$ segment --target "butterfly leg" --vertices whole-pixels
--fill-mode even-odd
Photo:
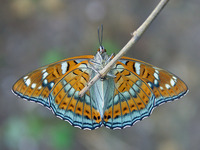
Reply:
[[[115,55],[113,52],[110,57],[105,61],[105,64],[108,64]]]

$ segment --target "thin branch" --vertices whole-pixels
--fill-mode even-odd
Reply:
[[[161,0],[154,10],[153,11],[140,27],[135,31],[132,33],[132,37],[129,41],[120,51],[101,71],[99,71],[99,74],[98,74],[91,80],[90,81],[79,93],[79,96],[82,97],[86,92],[98,79],[104,77],[110,70],[117,61],[132,47],[130,46],[133,46],[152,22],[161,11],[167,3],[170,0]]]

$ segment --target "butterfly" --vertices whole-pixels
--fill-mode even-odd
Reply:
[[[127,57],[122,57],[111,69],[106,76],[99,79],[92,86],[83,96],[79,96],[80,91],[88,84],[91,79],[111,61],[114,56],[107,55],[106,50],[102,45],[102,35],[100,39],[99,29],[98,32],[100,46],[95,56],[91,55],[73,57],[66,59],[44,66],[29,73],[21,78],[13,85],[12,90],[14,94],[29,101],[32,101],[41,104],[50,109],[58,117],[67,121],[74,126],[83,129],[88,129],[92,130],[104,126],[111,129],[122,129],[131,126],[135,123],[150,115],[153,109],[163,103],[177,99],[185,95],[188,90],[187,85],[179,78],[173,74],[167,71],[142,61]]]
[[[108,56],[105,50],[101,45],[95,56],[89,55],[70,58],[66,59],[44,66],[29,73],[18,80],[13,86],[12,91],[17,95],[27,100],[39,103],[51,109],[55,115],[68,122],[74,126],[83,129],[95,129],[103,125],[111,129],[121,129],[132,125],[136,122],[150,115],[153,109],[154,108],[163,103],[177,99],[183,96],[187,93],[188,89],[185,83],[179,78],[173,74],[167,71],[142,61],[127,57],[123,57],[116,63],[105,77],[100,79],[80,98],[79,93],[96,74],[114,57],[112,56]]]

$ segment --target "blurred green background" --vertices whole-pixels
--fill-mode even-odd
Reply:
[[[195,150],[199,149],[200,135],[200,102],[199,98],[200,86],[200,82],[199,78],[200,70],[200,4],[200,0],[171,0],[167,6],[156,19],[135,46],[125,55],[148,62],[162,68],[169,70],[178,76],[186,82],[190,90],[188,94],[180,100],[165,104],[157,108],[149,118],[135,124],[133,127],[122,130],[110,130],[104,127],[93,131],[85,131],[74,127],[54,116],[52,112],[40,105],[25,101],[13,95],[11,91],[11,87],[17,79],[28,72],[46,64],[65,58],[81,55],[95,54],[99,46],[98,42],[97,29],[102,23],[104,25],[103,44],[109,53],[118,52],[128,41],[131,38],[130,33],[134,31],[145,19],[155,7],[159,0],[152,0],[150,1],[142,0],[47,0],[1,0],[0,9],[0,149],[5,150],[64,150],[68,149],[75,150],[100,150],[104,149],[109,150],[148,150]]]

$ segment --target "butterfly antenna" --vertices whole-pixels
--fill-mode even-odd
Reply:
[[[98,40],[99,40],[100,47],[104,47],[102,46],[102,41],[103,41],[103,24],[101,24],[101,31],[100,31],[100,27],[98,27]],[[100,32],[102,32],[100,33]]]

